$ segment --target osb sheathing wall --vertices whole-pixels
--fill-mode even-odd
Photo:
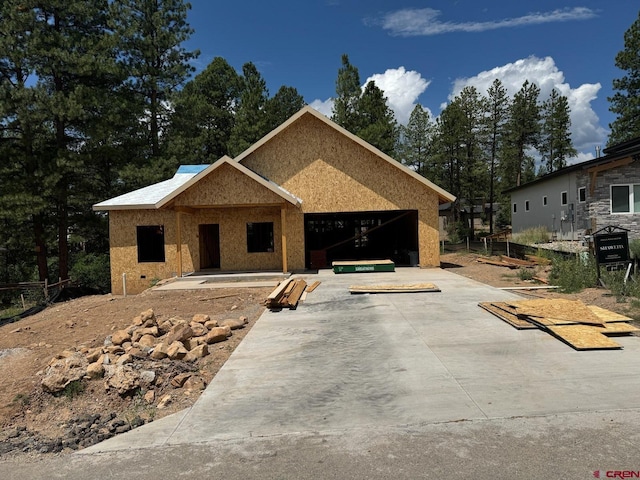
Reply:
[[[114,210],[109,213],[110,247],[111,274],[112,294],[123,294],[123,273],[126,274],[126,285],[127,293],[136,294],[150,287],[153,281],[170,277],[176,274],[177,270],[176,239],[176,212],[160,210]],[[137,263],[137,227],[141,225],[164,225],[165,251],[165,262]],[[183,246],[183,259],[189,257],[188,246]],[[187,264],[182,268],[190,268]]]
[[[175,200],[175,205],[182,206],[242,205],[284,203],[283,198],[230,165],[223,164],[206,177],[200,180],[193,186],[178,196]]]
[[[280,207],[248,207],[241,208],[198,209],[193,215],[183,214],[182,229],[183,253],[183,265],[189,265],[196,271],[200,269],[199,246],[199,232],[198,225],[203,224],[219,224],[220,252],[220,270],[273,270],[278,271],[282,269],[282,256],[280,218]],[[273,252],[259,252],[251,253],[247,252],[247,239],[246,224],[250,222],[273,222],[274,232],[274,247]],[[186,249],[190,258],[186,258]]]
[[[303,200],[302,213],[316,213],[411,209],[418,210],[419,253],[421,266],[439,266],[438,199],[436,192],[312,115],[305,115],[241,161],[244,165],[268,178]]]

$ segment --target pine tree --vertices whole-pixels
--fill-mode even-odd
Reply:
[[[304,99],[294,87],[282,86],[274,96],[267,101],[266,108],[267,123],[269,131],[275,129],[304,107],[305,103]]]
[[[496,200],[495,188],[497,183],[496,177],[499,153],[502,149],[505,135],[505,129],[508,119],[510,100],[507,94],[507,90],[499,79],[495,79],[491,86],[487,91],[487,99],[486,126],[488,141],[489,175],[489,222],[490,234],[492,234],[494,229],[493,212],[493,205]]]
[[[336,98],[334,103],[332,120],[349,131],[355,134],[360,125],[358,118],[358,105],[362,92],[358,68],[351,65],[347,54],[342,54],[342,65],[338,72],[336,84]]]
[[[199,55],[199,51],[188,51],[180,45],[190,37],[193,32],[187,22],[187,13],[191,6],[182,0],[121,0],[112,4],[117,33],[121,41],[120,57],[129,76],[129,85],[138,103],[139,109],[138,118],[146,118],[148,158],[158,158],[161,154],[160,143],[162,131],[167,125],[169,110],[168,99],[180,87],[195,69],[188,63]]]
[[[416,104],[410,115],[407,125],[400,127],[401,137],[399,153],[402,163],[408,166],[417,172],[433,181],[438,181],[439,173],[435,167],[433,160],[432,146],[435,126],[428,111],[424,109],[421,104]]]
[[[182,163],[196,164],[205,163],[212,163],[223,156],[229,154],[228,144],[235,121],[234,110],[239,101],[241,78],[225,59],[217,56],[203,71],[185,85],[183,89],[176,94],[173,101],[174,111],[167,135],[167,155]]]
[[[611,131],[608,141],[609,146],[629,140],[640,136],[640,11],[638,17],[624,35],[624,49],[615,56],[615,65],[627,73],[623,77],[613,80],[614,95],[608,98],[610,105],[609,110],[618,116],[609,126]]]
[[[573,146],[571,138],[570,129],[571,122],[570,117],[570,111],[567,97],[560,95],[554,87],[548,99],[543,103],[541,111],[542,117],[542,133],[540,147],[540,151],[543,160],[546,164],[546,173],[551,173],[564,167],[567,163],[567,159],[578,154]]]
[[[526,80],[519,91],[515,94],[509,110],[509,121],[507,125],[507,134],[502,166],[502,173],[504,177],[504,188],[519,186],[523,183],[531,180],[535,177],[534,160],[529,151],[538,147],[540,139],[540,122],[541,116],[538,101],[540,90],[537,85]]]
[[[382,90],[377,87],[373,81],[367,83],[361,98],[358,103],[357,116],[357,124],[355,134],[388,155],[393,156],[398,140],[398,128],[393,111],[388,106]]]
[[[239,102],[235,112],[235,123],[231,133],[228,149],[232,156],[237,156],[266,134],[269,130],[265,109],[269,96],[268,90],[265,81],[253,63],[249,62],[243,65],[243,77],[241,81],[241,92]]]

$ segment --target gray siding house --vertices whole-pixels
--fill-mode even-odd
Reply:
[[[532,227],[544,226],[559,240],[579,240],[603,227],[610,225],[622,227],[629,230],[629,238],[640,238],[640,137],[636,139],[605,149],[604,156],[592,160],[569,166],[528,183],[505,191],[511,198],[512,232],[517,233]]]

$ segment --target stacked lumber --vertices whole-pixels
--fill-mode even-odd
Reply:
[[[431,283],[416,283],[414,284],[380,285],[352,285],[348,288],[351,294],[363,294],[370,293],[368,294],[385,293],[410,293],[433,292],[440,292],[440,289],[435,285]]]
[[[610,335],[624,335],[639,331],[639,329],[627,323],[631,318],[607,310],[593,305],[587,305],[578,300],[552,299],[538,299],[510,302],[481,302],[479,306],[518,329],[540,329],[554,336],[577,350],[612,349],[621,349],[622,345],[609,338]]]
[[[284,308],[295,310],[300,302],[306,298],[306,294],[312,292],[321,283],[317,281],[308,286],[305,280],[289,278],[278,285],[267,298],[264,303],[271,310],[281,310]]]

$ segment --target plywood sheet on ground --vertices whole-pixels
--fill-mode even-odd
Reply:
[[[538,321],[544,325],[559,325],[577,323],[600,325],[604,323],[602,319],[591,310],[582,302],[578,300],[556,299],[537,299],[533,300],[526,300],[508,303],[516,308],[518,314],[529,316],[533,320]]]
[[[633,319],[629,317],[611,311],[598,306],[591,305],[586,306],[605,323],[618,322],[624,322],[633,321]]]
[[[536,329],[538,327],[524,319],[518,317],[514,309],[509,307],[507,303],[503,302],[480,302],[479,306],[517,329]]]
[[[623,346],[601,333],[605,329],[586,325],[566,325],[564,326],[549,326],[547,329],[555,336],[577,350],[612,349],[619,349]]]
[[[440,292],[440,289],[435,285],[431,283],[417,283],[413,284],[382,285],[350,285],[349,290],[352,294],[375,293],[410,293],[433,292]]]

